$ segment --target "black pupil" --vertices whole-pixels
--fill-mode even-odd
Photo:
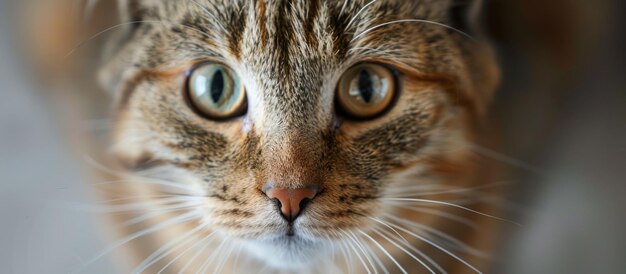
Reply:
[[[371,76],[369,72],[366,70],[361,70],[359,74],[358,85],[359,91],[361,96],[364,100],[366,103],[370,103],[373,95],[374,93],[374,89]]]
[[[217,70],[212,80],[210,88],[210,92],[212,100],[216,103],[220,101],[219,100],[222,96],[223,95],[224,83],[224,78],[222,70]]]

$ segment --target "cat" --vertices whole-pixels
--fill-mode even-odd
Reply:
[[[489,271],[488,252],[494,249],[500,223],[477,211],[487,207],[468,192],[489,182],[490,169],[471,149],[479,141],[480,125],[500,78],[494,55],[477,22],[482,1],[422,0],[287,1],[253,0],[120,0],[120,31],[109,39],[98,79],[113,98],[114,121],[106,176],[112,183],[105,186],[109,210],[122,214],[112,214],[113,228],[122,239],[109,248],[125,250],[134,273],[258,273],[481,273]]]

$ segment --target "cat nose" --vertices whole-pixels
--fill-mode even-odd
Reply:
[[[319,193],[319,187],[316,185],[310,185],[306,187],[293,189],[291,188],[286,188],[274,187],[267,185],[269,186],[264,187],[263,192],[271,199],[276,199],[279,203],[280,210],[282,215],[287,221],[292,222],[298,217],[300,213],[308,203],[311,200]]]

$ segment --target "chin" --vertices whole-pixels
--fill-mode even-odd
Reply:
[[[248,241],[244,244],[248,251],[259,260],[267,265],[276,269],[294,270],[312,267],[315,263],[328,256],[331,252],[329,245],[325,240],[317,239],[311,239],[298,235],[284,235],[270,237],[263,239]]]

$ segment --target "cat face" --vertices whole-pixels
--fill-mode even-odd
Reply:
[[[444,168],[461,164],[468,159],[464,143],[470,136],[472,124],[484,109],[496,80],[491,59],[481,43],[450,27],[450,1],[170,1],[144,0],[124,4],[126,19],[139,22],[130,25],[123,38],[115,41],[117,48],[102,71],[103,83],[115,93],[116,124],[112,152],[125,167],[176,184],[173,188],[156,192],[202,198],[201,204],[194,209],[208,228],[227,238],[243,242],[249,251],[273,265],[304,265],[323,255],[328,242],[347,237],[357,229],[366,229],[375,223],[372,218],[395,212],[383,199],[397,187],[436,182],[441,176],[455,176]]]

